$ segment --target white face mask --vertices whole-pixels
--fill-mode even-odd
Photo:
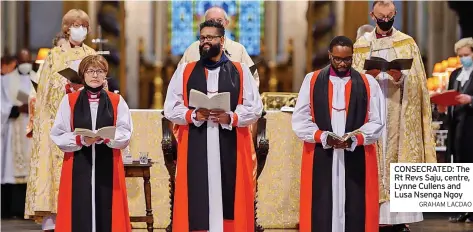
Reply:
[[[87,29],[81,26],[77,28],[70,27],[70,38],[74,41],[80,43],[81,43],[85,40],[87,33]]]
[[[23,63],[18,65],[18,70],[20,73],[21,74],[25,75],[29,73],[32,69],[32,64],[30,63]]]

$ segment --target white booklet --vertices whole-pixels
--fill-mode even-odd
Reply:
[[[82,128],[77,128],[75,129],[73,134],[76,135],[80,135],[94,138],[95,137],[99,137],[103,138],[114,139],[115,137],[116,127],[112,126],[108,126],[110,127],[103,127],[98,130],[95,132],[91,130]]]
[[[17,94],[17,97],[16,97],[18,101],[24,104],[28,104],[29,96],[29,94],[24,92],[20,89]]]
[[[211,97],[209,97],[205,94],[201,92],[191,88],[189,102],[189,106],[197,108],[204,108],[209,110],[213,110],[218,109],[228,112],[230,111],[230,93],[228,92],[219,93]]]

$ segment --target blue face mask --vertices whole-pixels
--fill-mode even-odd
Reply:
[[[463,66],[467,68],[471,67],[473,64],[473,60],[471,56],[463,56],[465,57],[461,57],[460,60]]]

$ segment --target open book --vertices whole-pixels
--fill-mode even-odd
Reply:
[[[190,93],[189,102],[189,106],[197,108],[204,108],[210,110],[214,110],[219,109],[229,113],[230,110],[230,93],[228,92],[219,93],[211,97],[209,97],[205,94],[201,92],[194,89],[191,89]]]
[[[396,59],[389,62],[386,60],[382,58],[378,57],[371,57],[370,59],[366,59],[365,62],[363,70],[370,70],[377,69],[383,72],[385,72],[391,69],[399,70],[399,71],[403,70],[407,70],[411,69],[413,59]]]
[[[82,80],[77,73],[78,72],[71,68],[65,68],[57,73],[64,77],[72,83],[77,84],[82,84]]]
[[[329,134],[326,136],[330,136],[332,137],[336,140],[338,140],[342,142],[345,142],[346,141],[353,136],[358,135],[356,134],[361,134],[361,131],[357,130],[354,131],[349,133],[348,133],[343,136],[341,136],[341,137],[332,132],[326,132]]]
[[[103,127],[101,128],[95,132],[92,131],[88,129],[81,128],[77,128],[75,129],[73,134],[76,135],[80,135],[94,138],[95,137],[99,137],[103,138],[114,139],[115,137],[116,127],[112,126],[108,126],[110,127]]]

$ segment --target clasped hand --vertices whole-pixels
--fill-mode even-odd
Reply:
[[[385,72],[392,76],[395,82],[398,82],[402,76],[402,72],[398,70],[392,69],[389,70]],[[372,69],[374,70],[370,70],[366,71],[366,74],[368,74],[374,77],[375,78],[379,75],[381,71],[378,69]]]
[[[90,145],[97,142],[98,141],[102,140],[104,139],[99,136],[96,137],[92,137],[84,136],[84,141],[87,146],[91,146]]]
[[[200,108],[196,110],[196,118],[194,118],[198,121],[205,121],[209,120],[209,119],[215,123],[225,124],[229,124],[231,120],[230,119],[230,115],[225,112],[225,111],[217,109],[211,110],[206,109],[202,108]]]
[[[329,135],[327,137],[327,145],[328,145],[335,149],[345,149],[350,148],[353,142],[351,138],[346,139],[348,140],[342,141],[333,137]]]

